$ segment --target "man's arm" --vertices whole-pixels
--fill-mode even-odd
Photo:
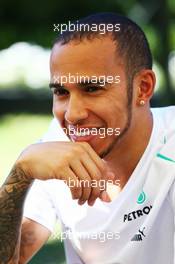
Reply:
[[[24,200],[31,185],[34,179],[44,180],[55,179],[62,180],[67,183],[70,188],[73,199],[79,199],[80,205],[86,202],[92,206],[96,199],[99,197],[104,201],[110,201],[110,200],[104,186],[102,191],[100,186],[92,186],[92,180],[98,182],[102,179],[109,179],[111,175],[104,163],[90,146],[84,142],[79,143],[65,142],[48,142],[50,143],[34,144],[23,151],[17,162],[15,164],[9,176],[6,181],[0,189],[0,259],[2,264],[11,263],[15,264],[18,263],[20,236]],[[88,186],[81,185],[81,182],[89,182]],[[76,184],[73,187],[68,184],[72,181]]]
[[[28,190],[33,180],[27,177],[23,171],[19,166],[14,166],[7,179],[0,189],[0,235],[1,233],[0,240],[0,259],[1,263],[11,263],[15,264],[18,263],[19,249],[20,238],[21,224],[23,208],[23,204]]]
[[[45,243],[48,239],[51,234],[51,230],[50,232],[47,228],[40,224],[30,219],[24,217],[23,219],[21,231],[21,240],[19,254],[19,264],[23,264],[28,262],[37,252]]]

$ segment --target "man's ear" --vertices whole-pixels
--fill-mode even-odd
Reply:
[[[135,99],[136,104],[139,105],[144,105],[148,103],[153,95],[156,81],[155,73],[151,70],[149,69],[146,69],[142,70],[135,76],[134,81]]]

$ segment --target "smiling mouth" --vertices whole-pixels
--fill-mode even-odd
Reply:
[[[83,137],[92,135],[92,131],[94,130],[91,129],[87,129],[89,130],[84,130],[76,131],[75,129],[74,134],[76,137]]]

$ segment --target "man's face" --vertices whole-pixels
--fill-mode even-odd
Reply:
[[[53,111],[54,115],[60,123],[62,127],[68,131],[75,129],[79,131],[86,128],[86,135],[74,133],[76,134],[74,136],[72,132],[67,136],[73,141],[87,141],[91,146],[101,157],[106,155],[114,147],[123,134],[126,134],[130,123],[130,114],[128,109],[127,92],[127,82],[124,68],[124,64],[121,58],[117,56],[115,43],[108,37],[102,38],[95,38],[91,41],[85,40],[77,43],[73,41],[65,45],[56,44],[53,48],[50,61],[51,79],[53,90]],[[64,83],[61,84],[60,81],[63,76],[78,76],[88,76],[88,82],[82,82],[71,83],[64,78]],[[111,79],[108,79],[109,83],[105,83],[105,85],[101,85],[98,83],[88,83],[90,79],[94,79],[94,75],[99,82],[103,79],[99,76],[112,76],[114,81],[111,84]],[[120,128],[120,136],[117,134],[118,128]],[[116,83],[118,79],[120,79],[120,83]],[[107,135],[107,131],[110,131],[109,135]],[[105,138],[103,133],[105,129]],[[72,78],[70,82],[74,82]]]

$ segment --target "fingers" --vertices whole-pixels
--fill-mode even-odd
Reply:
[[[77,143],[80,144],[85,150],[89,155],[95,163],[97,167],[98,167],[102,174],[103,173],[106,171],[106,166],[102,159],[101,159],[89,144],[85,142],[81,142]]]
[[[113,180],[115,175],[111,172],[105,161],[98,156],[97,154],[89,144],[85,142],[81,142],[77,143],[80,144],[86,151],[99,169],[101,173],[102,174],[104,179],[111,179]]]
[[[87,201],[89,205],[93,205],[95,201],[98,197],[103,201],[105,202],[109,202],[111,200],[106,192],[104,194],[102,193],[106,188],[106,181],[110,179],[114,180],[114,175],[109,169],[107,165],[104,160],[101,159],[88,143],[84,142],[80,142],[78,143],[74,143],[74,148],[75,154],[72,158],[70,163],[70,167],[80,182],[82,190],[82,195],[78,202],[80,203],[78,204],[83,204]]]
[[[101,184],[103,180],[103,175],[100,171],[99,169],[89,156],[87,153],[84,153],[81,160],[85,168],[88,172],[90,176],[91,180],[91,192],[88,200],[88,204],[90,205],[100,196],[101,190],[104,190],[105,188],[105,184],[104,182],[102,187]]]
[[[79,180],[76,176],[75,173],[70,169],[72,168],[67,168],[67,169],[63,175],[62,174],[61,180],[62,180],[67,184],[71,191],[72,197],[74,199],[79,199],[82,195],[82,188],[80,184]]]
[[[71,168],[76,175],[76,176],[79,180],[81,187],[82,191],[81,195],[82,194],[79,198],[79,204],[82,204],[88,200],[90,196],[91,192],[91,178],[87,171],[79,160],[73,160],[71,163]]]
[[[82,155],[81,162],[78,160],[73,160],[71,163],[71,168],[74,173],[79,180],[82,190],[82,195],[79,200],[79,204],[84,204],[87,200],[89,205],[93,202],[99,197],[101,192],[100,185],[98,184],[102,177],[101,178],[101,174],[99,170],[86,152]]]

